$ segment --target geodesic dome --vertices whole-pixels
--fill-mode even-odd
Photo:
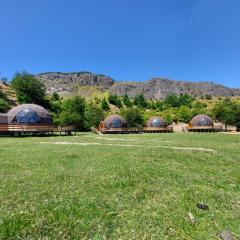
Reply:
[[[53,123],[52,118],[49,112],[44,108],[38,105],[34,104],[22,104],[12,109],[7,113],[8,117],[8,123],[11,124],[51,124]]]
[[[204,114],[200,114],[196,116],[190,121],[190,125],[195,126],[213,126],[214,124],[213,119],[208,116]]]
[[[127,123],[125,119],[122,116],[118,115],[111,115],[106,118],[105,119],[103,122],[104,127],[107,128],[118,128],[127,127]]]
[[[153,117],[152,117],[148,120],[147,125],[147,127],[153,127],[155,128],[166,127],[167,125],[165,121],[162,117],[155,116]]]

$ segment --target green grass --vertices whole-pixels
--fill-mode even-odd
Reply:
[[[187,239],[192,240],[219,239],[217,235],[221,230],[228,229],[233,233],[237,240],[240,235],[240,135],[208,134],[152,134],[99,136],[87,133],[75,136],[57,137],[36,137],[16,138],[0,137],[0,239],[131,239]],[[199,201],[209,205],[209,211],[200,210],[195,206]],[[197,223],[192,225],[188,218],[189,211],[193,214]],[[206,151],[192,150],[188,148],[206,148],[214,151]],[[182,147],[182,149],[175,149],[171,147]],[[82,145],[87,143],[91,145]]]

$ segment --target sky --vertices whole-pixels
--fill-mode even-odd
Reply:
[[[118,81],[143,81],[155,77],[164,77],[176,80],[199,81],[209,81],[222,84],[231,87],[240,87],[240,0],[234,0],[0,0],[0,77],[7,77],[10,81],[17,71],[26,71],[33,74],[56,71],[65,72],[89,71],[94,73],[107,75]]]

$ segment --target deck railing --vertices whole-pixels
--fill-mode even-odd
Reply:
[[[100,128],[99,131],[103,133],[133,133],[142,132],[143,130],[143,128],[129,128],[123,127],[125,128]]]
[[[150,132],[171,132],[173,131],[173,127],[172,126],[168,126],[166,127],[159,127],[161,128],[153,127],[147,127],[139,128],[141,127],[131,128],[100,128],[99,131],[103,133],[133,133]]]
[[[71,133],[69,132],[74,132],[76,131],[76,127],[72,125],[66,126],[61,126],[42,124],[0,124],[0,132],[11,133],[43,133],[66,132]]]

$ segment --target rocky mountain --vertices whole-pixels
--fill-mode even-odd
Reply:
[[[77,92],[79,87],[82,86],[91,86],[98,87],[99,90],[104,91],[108,90],[114,83],[114,81],[112,78],[102,75],[93,74],[88,72],[65,73],[55,72],[51,72],[49,73],[44,73],[36,75],[37,78],[45,84],[48,93],[57,92]]]
[[[97,87],[98,90],[103,91],[109,91],[110,94],[116,94],[120,96],[126,94],[133,98],[137,94],[143,93],[147,99],[161,99],[167,96],[168,94],[173,93],[179,94],[184,93],[192,95],[201,96],[207,95],[228,97],[235,96],[240,96],[240,89],[229,88],[222,85],[206,82],[195,82],[179,81],[171,80],[163,78],[153,78],[150,80],[142,82],[116,82],[110,77],[102,75],[93,74],[88,72],[68,73],[53,72],[51,73],[45,73],[36,75],[36,77],[44,83],[47,88],[48,94],[56,91],[61,93],[72,92],[78,92],[79,88],[87,86],[92,87]]]
[[[151,78],[153,79],[143,82],[133,82],[127,83],[123,82],[119,83],[115,83],[109,90],[111,94],[123,95],[126,94],[132,97],[138,94],[143,93],[147,99],[160,99],[165,98],[168,94],[175,93],[179,95],[185,93],[190,95],[203,96],[207,95],[228,97],[235,96],[240,96],[240,89],[236,89],[225,87],[221,85],[207,82],[196,82],[176,81],[167,79],[159,78]]]

